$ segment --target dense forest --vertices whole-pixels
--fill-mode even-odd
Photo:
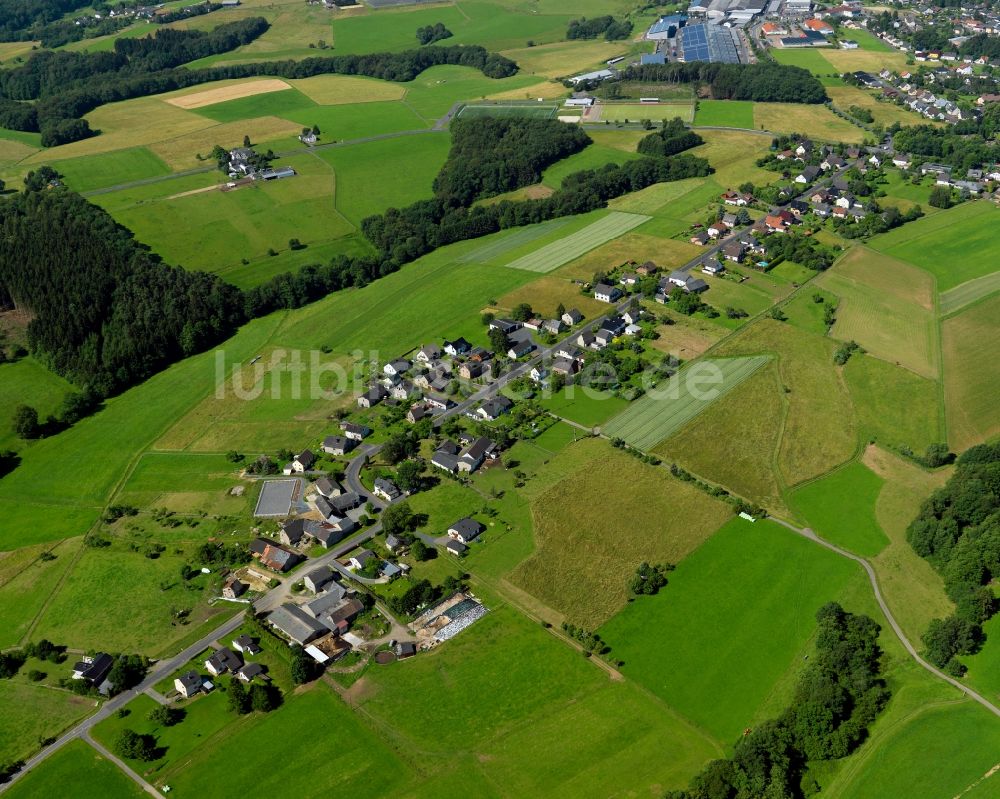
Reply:
[[[711,761],[694,779],[687,790],[669,792],[666,799],[791,799],[816,794],[820,787],[807,774],[808,763],[842,758],[851,753],[867,736],[869,727],[888,701],[890,693],[881,677],[881,651],[877,643],[879,627],[870,617],[848,613],[836,603],[829,603],[817,612],[818,629],[815,653],[799,679],[790,705],[777,719],[766,721],[751,729],[736,743],[731,758]]]
[[[179,358],[201,350],[228,337],[245,318],[241,292],[212,275],[165,266],[104,211],[64,188],[30,188],[0,203],[0,233],[6,245],[0,249],[0,306],[15,303],[33,313],[27,332],[30,349],[50,368],[97,396],[105,396],[141,380]]]
[[[116,40],[114,52],[89,54],[45,51],[34,54],[24,66],[0,72],[0,115],[16,130],[41,132],[43,146],[53,146],[94,135],[83,116],[103,104],[140,97],[219,80],[272,76],[294,79],[324,74],[360,75],[395,81],[410,81],[429,67],[444,64],[470,66],[495,79],[516,74],[517,64],[480,46],[425,47],[404,52],[307,58],[301,61],[259,62],[221,65],[208,69],[185,69],[179,65],[210,55],[227,52],[254,40],[267,30],[268,24],[263,18],[253,17],[218,26],[210,32],[164,29],[149,37]]]
[[[659,131],[643,138],[636,147],[638,152],[645,155],[665,157],[671,156],[704,143],[703,139],[696,133],[686,128],[680,117],[676,117],[670,121],[664,120]]]
[[[0,41],[31,41],[37,38],[40,30],[61,19],[64,15],[91,5],[91,0],[0,0]]]
[[[631,66],[622,73],[622,80],[644,83],[690,83],[707,85],[714,99],[745,100],[768,102],[822,103],[829,99],[820,81],[808,71],[799,67],[767,62],[752,64],[731,64],[696,62],[685,63],[673,62],[668,64]]]
[[[633,27],[632,22],[628,20],[617,21],[611,15],[589,18],[584,18],[573,20],[569,23],[566,35],[568,40],[583,39],[592,39],[602,36],[608,41],[622,40],[627,38],[631,35]]]
[[[928,560],[944,579],[946,591],[956,606],[955,613],[946,619],[933,621],[924,637],[927,659],[957,677],[966,670],[955,656],[975,652],[983,641],[981,624],[995,613],[996,600],[989,583],[1000,574],[1000,444],[974,446],[957,459],[957,469],[946,485],[928,499],[907,531],[908,540],[917,553]]]
[[[961,55],[976,58],[983,56],[987,56],[991,61],[995,61],[1000,58],[1000,37],[984,33],[972,36],[962,43],[959,51]]]
[[[458,205],[467,206],[476,200],[513,190],[539,181],[543,170],[550,165],[585,148],[592,140],[579,126],[538,119],[519,119],[487,117],[479,119],[456,119],[450,126],[452,142],[448,159],[436,178],[433,186],[435,195]]]

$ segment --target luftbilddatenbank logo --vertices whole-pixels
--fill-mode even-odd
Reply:
[[[602,361],[581,364],[579,371],[563,379],[554,379],[552,367],[559,360],[554,353],[528,362],[498,360],[491,363],[487,372],[474,379],[463,378],[462,363],[445,359],[436,361],[433,368],[396,356],[388,358],[376,351],[355,351],[338,357],[320,350],[276,349],[245,361],[231,359],[225,349],[215,350],[215,399],[262,400],[339,400],[345,395],[360,396],[370,392],[374,386],[382,386],[389,396],[401,400],[437,394],[459,401],[485,391],[501,391],[513,400],[546,399],[558,395],[568,400],[582,396],[595,401],[608,400],[617,395],[631,400],[644,395],[653,399],[668,401],[686,398],[709,403],[719,396],[726,377],[715,362],[700,362],[684,365],[675,353],[666,353],[658,361],[645,363],[637,373],[632,367],[627,376],[613,363]],[[427,378],[432,373],[439,378],[433,388]]]

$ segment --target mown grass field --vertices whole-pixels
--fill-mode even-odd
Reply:
[[[856,574],[857,566],[766,520],[751,523],[734,518],[680,564],[656,597],[639,597],[599,631],[625,665],[621,671],[723,741],[731,742],[749,725],[775,686],[814,633],[814,613],[825,603],[836,598]]]
[[[857,107],[871,111],[876,123],[887,127],[897,123],[904,126],[909,125],[925,124],[927,119],[910,110],[891,102],[878,100],[874,94],[854,86],[831,87],[825,88],[834,105],[848,114],[851,107]]]
[[[417,200],[431,198],[433,181],[446,159],[450,145],[450,138],[444,134],[428,134],[376,141],[318,151],[316,155],[332,167],[335,177],[335,206],[337,213],[357,227],[366,216],[384,212],[391,207],[403,207]]]
[[[57,795],[71,799],[90,799],[96,795],[109,799],[140,799],[147,794],[113,764],[108,761],[82,740],[74,740],[53,755],[11,787],[7,795],[14,799],[35,799],[39,797]]]
[[[993,273],[963,283],[941,294],[939,298],[939,307],[942,315],[949,315],[957,312],[977,301],[1000,291],[1000,270]]]
[[[611,145],[594,142],[589,145],[583,150],[559,161],[546,169],[543,174],[542,179],[543,184],[555,190],[561,186],[562,182],[567,176],[583,170],[597,169],[611,163],[620,164],[640,157],[638,153],[633,150],[625,150]]]
[[[853,247],[834,267],[821,275],[816,284],[840,297],[831,335],[843,341],[855,340],[873,355],[903,366],[922,376],[935,379],[940,373],[940,358],[937,323],[933,300],[933,282],[922,270],[864,247]]]
[[[539,273],[550,272],[592,250],[648,221],[649,217],[637,214],[628,214],[621,212],[612,212],[582,230],[507,263],[508,268]]]
[[[791,486],[823,474],[852,457],[857,450],[857,429],[848,392],[840,379],[832,358],[837,344],[825,338],[767,318],[744,328],[712,354],[719,356],[754,355],[770,353],[777,357],[781,389],[785,395],[787,409],[776,460],[782,482]]]
[[[79,720],[93,712],[97,702],[48,685],[29,682],[26,676],[19,675],[15,678],[0,681],[0,699],[4,704],[4,734],[0,740],[0,762],[10,763],[27,758],[38,749],[40,739],[56,737]],[[45,663],[42,667],[48,675],[47,681],[56,684],[61,673],[68,670],[69,664],[61,665]],[[24,669],[35,668],[37,663],[33,662]]]
[[[754,128],[754,103],[747,101],[699,100],[694,120],[695,124],[699,126],[715,126],[739,128]]]
[[[675,375],[649,391],[630,405],[628,409],[604,426],[603,433],[613,438],[622,438],[630,445],[641,450],[649,450],[676,431],[767,363],[768,357],[763,357],[700,361]]]
[[[931,444],[940,442],[944,438],[939,383],[883,360],[865,355],[854,355],[844,368],[843,376],[849,390],[862,437],[867,440],[874,440],[890,448],[905,446],[920,454]]]
[[[604,441],[585,440],[563,449],[543,471],[556,471],[561,477],[556,483],[531,491],[531,505],[536,547],[534,554],[509,574],[509,580],[572,622],[593,630],[623,608],[628,600],[627,582],[640,562],[677,564],[731,516],[731,507],[709,497],[693,487],[612,448]],[[595,512],[586,498],[600,492],[612,492],[628,510],[628,524],[609,524],[605,514]]]
[[[884,481],[875,504],[875,518],[878,525],[888,538],[890,543],[871,561],[876,569],[881,589],[894,615],[912,642],[920,639],[931,619],[949,616],[955,608],[945,593],[943,580],[927,561],[916,554],[906,539],[906,529],[916,516],[923,501],[944,484],[950,475],[950,468],[930,472],[881,447],[869,446],[864,453],[861,462]]]
[[[807,69],[815,75],[825,75],[840,74],[818,49],[804,48],[787,49],[781,48],[772,48],[769,52],[777,62]]]
[[[838,117],[823,104],[754,103],[754,123],[756,128],[779,133],[799,133],[821,141],[859,143],[864,139],[865,131]]]
[[[889,541],[876,520],[875,509],[878,497],[884,485],[883,479],[860,463],[854,462],[818,480],[803,486],[792,493],[792,503],[799,515],[822,537],[852,552],[867,557],[875,556],[887,546]]]
[[[915,265],[931,273],[937,280],[938,291],[945,292],[968,281],[994,273],[1000,258],[1000,240],[993,232],[993,225],[1000,211],[991,203],[972,200],[947,211],[929,216],[878,237],[871,242],[872,248]]]
[[[63,175],[68,186],[78,192],[85,192],[138,180],[169,174],[171,169],[147,147],[138,147],[114,152],[57,162],[54,167]]]
[[[944,363],[945,400],[949,443],[954,450],[959,452],[1000,432],[1000,406],[996,401],[1000,378],[1000,338],[996,334],[995,326],[1000,310],[1000,296],[993,296],[944,321],[942,328]]]
[[[50,414],[56,413],[65,395],[74,390],[72,384],[46,368],[32,357],[25,357],[15,361],[0,364],[0,408],[9,409],[10,415],[19,403],[28,403],[37,410],[40,418],[44,419]],[[0,428],[0,449],[21,450],[31,447],[31,443],[18,439],[5,418]]]
[[[484,618],[433,653],[382,669],[369,671],[347,696],[389,736],[389,740],[402,751],[422,751],[435,761],[434,796],[453,795],[449,786],[460,780],[476,795],[484,794],[479,785],[485,781],[519,795],[576,796],[625,792],[639,795],[685,784],[691,773],[720,751],[712,740],[634,686],[615,681],[536,624],[506,607],[496,607]],[[475,714],[466,712],[474,704]]]
[[[677,463],[695,473],[724,485],[743,496],[779,514],[785,510],[775,459],[781,436],[784,406],[781,398],[777,364],[772,363],[763,368],[730,393],[711,405],[683,428],[654,448],[656,454]]]

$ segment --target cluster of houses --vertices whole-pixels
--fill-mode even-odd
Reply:
[[[287,166],[274,168],[266,164],[264,159],[250,147],[240,147],[229,150],[227,169],[230,178],[234,179],[242,177],[266,181],[291,177],[296,174],[293,168]]]
[[[304,587],[313,594],[313,598],[302,603],[286,602],[270,613],[267,619],[268,623],[292,643],[305,647],[305,651],[318,662],[323,663],[351,649],[349,644],[341,640],[350,628],[350,623],[364,610],[364,606],[349,588],[338,581],[336,573],[328,566],[322,565],[306,573],[302,580]],[[360,552],[356,559],[367,561]]]
[[[257,679],[265,683],[269,678],[262,664],[258,662],[245,661],[243,656],[260,654],[262,650],[256,641],[247,634],[242,634],[231,641],[231,647],[219,647],[204,662],[204,668],[213,678],[229,674],[243,682],[248,684]],[[174,679],[174,687],[176,692],[185,698],[190,698],[200,693],[208,693],[215,687],[210,678],[203,675],[195,669],[189,669]]]
[[[459,443],[447,439],[437,447],[431,459],[431,464],[435,467],[451,474],[466,473],[473,473],[479,469],[485,464],[493,464],[499,456],[499,451],[496,444],[491,439],[484,437],[476,437],[466,434],[461,434]]]
[[[953,124],[963,120],[976,118],[980,115],[977,109],[964,109],[952,100],[937,95],[928,89],[911,82],[911,73],[905,71],[898,75],[885,69],[875,75],[862,71],[852,73],[853,78],[859,83],[867,88],[876,90],[887,100],[903,106],[928,119],[946,122]],[[957,68],[959,72],[966,69],[972,74],[973,66]]]

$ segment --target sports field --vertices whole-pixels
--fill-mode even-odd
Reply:
[[[1000,219],[1000,211],[991,203],[983,201],[970,201],[943,212],[928,216],[877,237],[871,243],[872,248],[925,269],[937,278],[938,291],[945,292],[971,280],[993,273],[1000,262],[1000,238],[994,233],[994,226]]]
[[[550,103],[519,104],[509,103],[502,104],[469,104],[462,107],[457,115],[458,118],[504,117],[528,117],[546,119],[554,119],[559,113],[559,105]]]
[[[1000,291],[1000,268],[996,272],[968,281],[942,293],[939,298],[939,307],[942,315],[950,315],[990,295]]]
[[[550,272],[584,254],[648,221],[650,217],[644,215],[612,212],[582,230],[505,264],[509,268],[540,273]]]
[[[673,102],[666,101],[660,103],[650,104],[615,102],[600,103],[596,108],[596,114],[592,111],[593,121],[603,122],[607,120],[612,122],[623,121],[637,122],[641,120],[668,120],[679,118],[688,123],[692,122],[694,118],[694,103],[689,101]]]
[[[700,100],[699,99],[694,121],[697,126],[714,126],[740,128],[754,128],[754,123],[753,111],[754,103],[747,101]]]
[[[724,741],[731,742],[753,722],[782,677],[804,653],[815,628],[814,615],[823,604],[836,598],[859,573],[857,566],[765,519],[752,523],[733,518],[680,564],[669,577],[669,584],[653,597],[639,597],[598,631],[624,663],[623,673]]]
[[[602,432],[612,438],[620,438],[630,445],[641,450],[649,450],[688,422],[767,363],[767,356],[745,358],[711,359],[690,366],[649,391],[629,406],[626,410],[603,427]]]

